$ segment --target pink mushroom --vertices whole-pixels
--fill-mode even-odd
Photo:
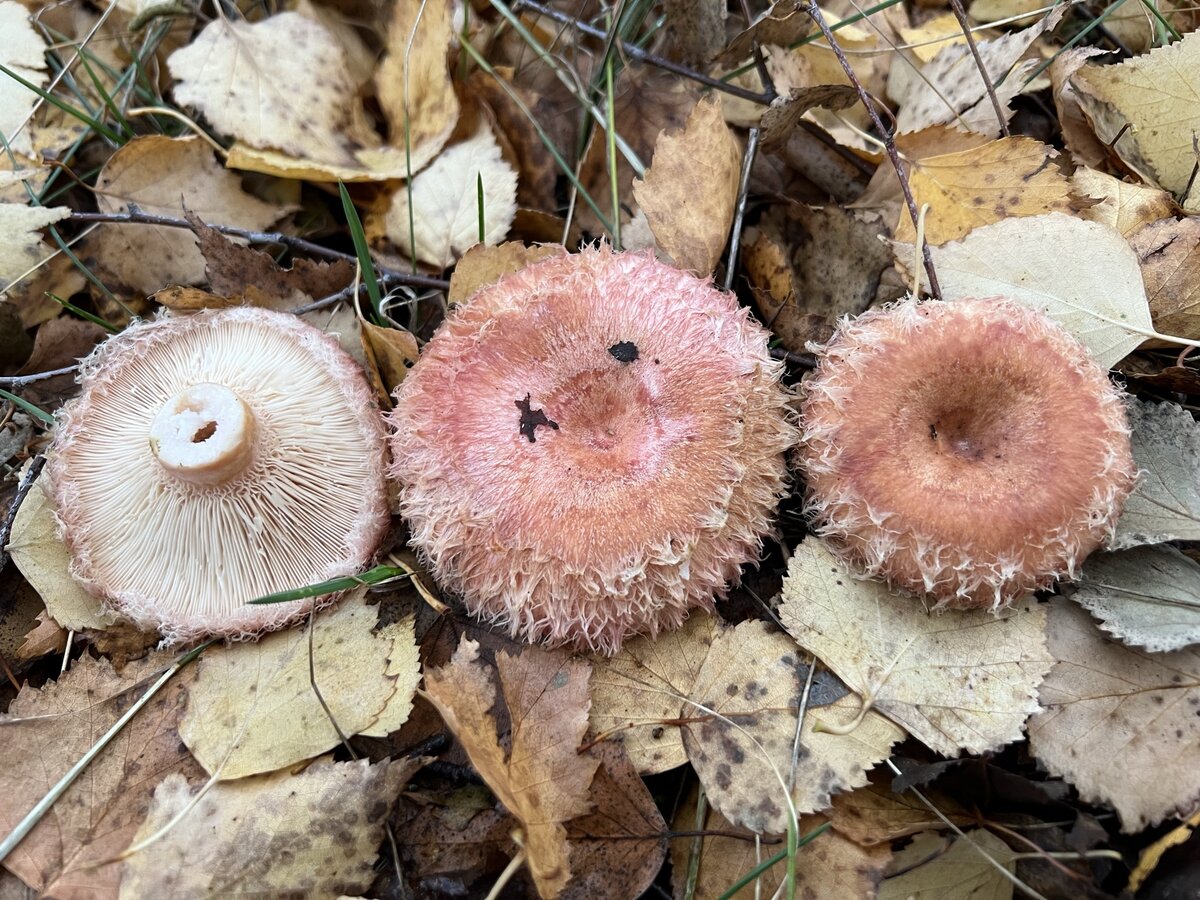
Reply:
[[[1083,559],[1107,540],[1136,477],[1122,397],[1081,344],[1046,315],[1012,301],[996,298],[945,303],[905,301],[843,322],[820,356],[818,370],[805,384],[800,455],[807,482],[807,502],[816,530],[851,566],[909,592],[927,595],[942,607],[1002,607],[1029,592],[1075,576]]]
[[[309,611],[314,600],[247,606],[251,598],[356,572],[371,559],[389,519],[384,472],[387,434],[362,370],[330,337],[290,315],[251,308],[237,308],[139,323],[107,341],[82,363],[82,393],[61,412],[48,467],[63,535],[73,554],[73,573],[92,592],[143,627],[161,629],[167,644],[213,635],[252,636],[288,625]]]
[[[711,609],[746,562],[755,561],[787,479],[785,453],[796,437],[778,364],[768,353],[768,334],[728,295],[645,254],[615,253],[603,248],[544,259],[481,290],[449,316],[397,392],[392,421],[393,476],[401,482],[401,506],[417,546],[442,585],[461,594],[471,612],[527,639],[614,653],[627,636],[677,627],[692,609]]]

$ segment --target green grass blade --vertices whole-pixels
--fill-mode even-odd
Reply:
[[[376,324],[383,324],[382,313],[382,295],[362,224],[352,200],[344,183],[338,182],[343,209],[351,235],[357,257],[372,306],[371,317]]]
[[[392,566],[380,565],[358,575],[345,576],[306,586],[274,593],[248,601],[251,605],[264,605],[322,596],[332,593],[351,589],[361,585],[373,585],[411,574],[403,568]]]
[[[112,142],[119,145],[123,142],[120,136],[98,120],[64,102],[38,86],[28,81],[4,65],[0,63],[0,73],[11,78],[21,85],[34,92],[46,102],[76,118]]]
[[[774,856],[764,861],[753,868],[720,896],[719,900],[729,900],[741,890],[775,865],[787,858],[790,854],[794,857],[794,851],[789,848],[781,851]],[[812,841],[831,828],[831,823],[827,822],[797,840],[797,849]]]
[[[483,245],[486,239],[485,216],[484,189],[481,171],[477,175],[477,206],[478,228],[478,242]]]
[[[56,423],[54,417],[28,401],[4,389],[0,389],[0,398],[8,400],[23,410],[46,424],[52,426]]]
[[[92,313],[82,309],[50,292],[45,292],[48,297],[70,312],[105,329],[111,334],[119,333],[122,330],[117,326]]]

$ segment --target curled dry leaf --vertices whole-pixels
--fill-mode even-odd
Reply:
[[[386,815],[407,779],[424,760],[371,763],[360,760],[336,763],[322,760],[298,774],[286,771],[208,786],[192,785],[180,774],[169,775],[155,789],[153,803],[134,841],[153,839],[125,862],[119,896],[124,900],[157,897],[274,896],[334,897],[365,892],[375,878],[374,863],[383,840]]]
[[[738,141],[724,121],[720,95],[713,95],[697,103],[681,132],[662,132],[656,141],[653,161],[644,178],[633,182],[633,194],[646,216],[657,243],[679,266],[701,276],[709,275],[715,267],[726,244],[737,198],[742,156]]]
[[[1117,523],[1110,549],[1124,549],[1140,545],[1180,540],[1200,540],[1200,426],[1189,412],[1174,403],[1153,404],[1130,398],[1127,403],[1133,456],[1139,471],[1139,480]]]
[[[484,126],[473,137],[442,152],[434,162],[412,180],[411,186],[402,186],[394,193],[383,222],[383,231],[404,253],[439,269],[448,267],[481,239],[478,187],[482,181],[482,244],[496,244],[506,236],[516,213],[516,172],[501,156],[500,148],[490,130]],[[412,208],[410,229],[410,192]]]
[[[1058,212],[1042,216],[1005,220],[973,231],[961,241],[930,249],[945,299],[1004,296],[1045,312],[1086,345],[1101,366],[1110,367],[1137,348],[1153,329],[1137,256],[1120,234],[1105,224],[1084,221]],[[911,259],[910,248],[898,254],[900,259]]]
[[[404,380],[408,370],[419,358],[419,346],[415,337],[405,329],[397,327],[380,327],[362,319],[360,323],[360,337],[367,364],[365,368],[383,408],[390,408],[392,391]]]
[[[29,271],[50,254],[43,247],[39,229],[68,217],[72,211],[66,207],[32,207],[15,203],[0,203],[0,290],[5,290],[15,285]]]
[[[1071,177],[1073,191],[1081,200],[1093,204],[1084,206],[1078,213],[1081,218],[1110,226],[1127,238],[1131,238],[1146,225],[1174,215],[1178,208],[1168,193],[1154,187],[1127,182],[1093,169],[1081,167]],[[1160,330],[1171,331],[1162,327],[1160,322]]]
[[[243,191],[238,175],[221,167],[208,144],[196,137],[174,138],[152,135],[135,138],[111,155],[97,179],[97,201],[101,212],[126,212],[133,206],[142,212],[179,218],[188,210],[204,220],[255,230],[266,228],[290,210],[270,204]],[[98,263],[112,281],[141,294],[151,294],[168,283],[199,284],[205,280],[205,261],[194,235],[186,229],[135,224],[105,224],[91,243]]]
[[[1143,279],[1155,328],[1162,333],[1192,339],[1200,338],[1200,215],[1181,219],[1165,218],[1143,228],[1130,238],[1130,243],[1141,262]]]
[[[957,837],[943,837],[933,832],[926,832],[918,836],[894,857],[891,868],[896,874],[884,880],[878,891],[877,900],[907,900],[916,896],[926,900],[958,900],[967,896],[975,900],[1007,900],[1013,896],[1013,882],[1004,874],[1014,875],[1016,868],[1016,855],[1001,839],[983,829],[975,829]]]
[[[183,669],[153,697],[98,756],[4,862],[7,867],[40,894],[71,900],[107,900],[115,895],[120,869],[111,859],[126,848],[146,814],[155,785],[166,776],[202,777],[203,773],[180,743],[176,729],[184,689],[192,677],[191,669]],[[24,687],[5,715],[0,715],[0,797],[0,832],[7,836],[16,824],[93,745],[173,660],[173,655],[159,654],[126,666],[118,676],[109,661],[84,655],[63,675],[39,689]]]
[[[5,35],[3,45],[0,49],[0,63],[25,80],[41,88],[47,81],[45,53],[47,48],[45,42],[29,21],[29,9],[14,0],[3,0],[0,4],[0,34]],[[6,152],[32,157],[34,150],[28,121],[39,101],[39,94],[6,75],[0,79],[0,134],[4,135]]]
[[[1100,48],[1087,46],[1065,49],[1058,53],[1051,63],[1048,72],[1051,82],[1052,95],[1062,131],[1064,143],[1072,158],[1079,164],[1096,168],[1104,167],[1109,156],[1108,148],[1100,141],[1080,106],[1076,91],[1071,81],[1072,76],[1093,57],[1105,55]]]
[[[791,806],[804,814],[829,807],[832,793],[867,784],[866,771],[888,755],[892,745],[904,737],[904,732],[878,713],[869,712],[845,735],[816,730],[819,723],[852,721],[860,707],[843,685],[827,675],[814,679],[797,748],[797,720],[809,671],[793,641],[760,621],[748,621],[717,635],[693,688],[689,723],[684,728],[684,745],[712,804],[730,820],[755,832],[780,833],[787,831],[791,817],[786,797],[790,786]]]
[[[453,305],[465,302],[478,290],[499,280],[504,276],[548,256],[566,253],[565,247],[555,244],[527,246],[518,241],[511,241],[493,246],[478,244],[467,250],[459,260],[451,275],[446,303]]]
[[[591,669],[584,663],[571,661],[566,654],[530,646],[519,656],[497,653],[496,666],[512,726],[508,753],[501,747],[495,719],[490,711],[497,697],[490,670],[478,659],[479,643],[464,639],[448,665],[425,672],[425,692],[466,750],[473,766],[507,809],[518,819],[524,832],[523,848],[540,897],[557,897],[571,877],[570,854],[564,822],[589,811],[588,791],[599,760],[579,754],[578,747],[587,728],[587,684]]]
[[[712,642],[717,623],[715,616],[699,613],[689,617],[681,629],[651,637],[639,636],[624,644],[620,652],[612,657],[592,655],[590,723],[595,733],[621,740],[638,771],[644,774],[657,774],[687,762],[679,720],[694,715],[694,709],[687,703]]]
[[[103,629],[113,624],[118,618],[103,609],[99,600],[91,595],[70,575],[71,553],[58,536],[53,502],[45,492],[43,479],[39,477],[20,506],[13,524],[7,549],[21,573],[41,596],[51,617],[61,626],[70,630]]]
[[[981,753],[1020,738],[1027,717],[1038,710],[1037,687],[1053,662],[1045,647],[1045,611],[1031,600],[1017,603],[1012,614],[1003,619],[984,610],[932,615],[916,600],[895,594],[879,583],[856,580],[817,539],[810,538],[795,549],[784,584],[780,617],[791,635],[872,705],[939,754],[956,757],[960,750]]]
[[[1115,806],[1125,833],[1136,832],[1200,803],[1200,647],[1156,655],[1105,639],[1084,610],[1064,599],[1051,600],[1047,634],[1055,665],[1041,686],[1040,697],[1044,709],[1029,721],[1029,737],[1031,752],[1052,775],[1063,777],[1077,788],[1083,800]]]
[[[1168,544],[1093,555],[1085,565],[1072,598],[1100,620],[1102,628],[1122,641],[1155,652],[1169,652],[1200,642],[1200,565]]]
[[[420,673],[412,616],[375,630],[378,607],[366,605],[364,587],[313,620],[311,663],[317,686],[329,712],[322,705],[310,681],[309,634],[303,627],[268,635],[256,643],[235,643],[210,647],[197,664],[198,674],[190,689],[179,731],[186,745],[209,773],[224,781],[278,769],[316,756],[340,744],[339,729],[343,735],[391,733],[407,719]]]

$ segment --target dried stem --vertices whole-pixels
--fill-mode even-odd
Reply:
[[[1002,135],[1007,138],[1010,134],[1004,110],[995,92],[991,79],[979,53],[969,20],[961,0],[950,0],[952,8],[984,84],[986,90],[997,117]]]
[[[758,148],[760,133],[759,128],[750,128],[746,148],[744,154],[734,220],[731,235],[724,287],[726,291],[731,290],[737,263],[742,231],[750,184],[751,172]]]
[[[7,388],[20,387],[59,376],[73,373],[78,369],[78,365],[72,365],[63,368],[25,375],[0,377],[0,386]]]

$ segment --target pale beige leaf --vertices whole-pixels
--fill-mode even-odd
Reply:
[[[44,55],[47,48],[44,40],[29,21],[29,9],[14,0],[3,0],[0,4],[0,34],[5,36],[0,46],[0,63],[30,83],[42,88],[48,80]],[[0,135],[4,135],[7,151],[26,156],[32,156],[34,151],[28,119],[39,101],[39,95],[7,75],[0,74]]]
[[[1114,806],[1124,831],[1131,834],[1200,803],[1200,651],[1197,647],[1156,655],[1106,639],[1084,610],[1064,599],[1052,600],[1047,631],[1050,649],[1056,661],[1039,692],[1044,710],[1029,720],[1029,742],[1033,754],[1050,773],[1073,783],[1084,801]]]
[[[681,629],[654,637],[640,636],[625,643],[615,657],[592,656],[590,721],[593,732],[620,739],[639,772],[646,774],[659,773],[683,764],[687,761],[678,719],[693,714],[687,701],[713,639],[717,619],[711,615],[697,614],[690,617]]]
[[[789,784],[794,810],[804,814],[829,807],[833,793],[867,784],[867,770],[888,756],[892,745],[905,737],[903,731],[878,713],[868,712],[857,726],[844,735],[817,731],[818,722],[842,724],[854,718],[861,705],[838,680],[823,672],[814,679],[796,750],[797,718],[809,671],[801,652],[787,635],[771,631],[763,621],[748,621],[718,634],[696,680],[683,743],[711,803],[734,823],[756,832],[783,833],[792,821],[785,798]]]
[[[345,736],[371,730],[392,698],[399,693],[401,708],[389,710],[389,727],[406,718],[420,676],[411,616],[375,631],[377,607],[366,604],[364,588],[341,600],[335,607],[316,616],[313,624],[312,661],[315,679],[329,711],[324,710],[310,682],[309,634],[305,627],[271,634],[256,642],[211,646],[197,664],[200,673],[190,691],[180,730],[184,742],[209,773],[226,780],[278,769],[316,756],[340,744],[340,738],[329,717],[331,713]]]
[[[181,218],[186,210],[209,222],[261,231],[289,212],[289,208],[270,204],[242,191],[240,177],[222,168],[208,145],[197,137],[171,138],[153,135],[134,138],[110,157],[97,179],[97,202],[102,212],[125,212],[132,206],[146,213]],[[186,229],[148,225],[104,225],[95,242],[97,261],[117,284],[148,295],[169,283],[198,284],[205,280],[205,261],[197,243],[197,236]]]
[[[942,615],[928,613],[920,601],[893,593],[880,583],[856,580],[817,539],[809,538],[795,549],[784,585],[780,617],[792,636],[876,708],[938,753],[955,757],[961,749],[978,754],[1020,738],[1026,718],[1038,709],[1037,687],[1053,662],[1044,645],[1045,610],[1030,600],[1017,604],[1003,619],[988,611],[953,611]]]
[[[1200,130],[1200,34],[1190,33],[1177,42],[1115,65],[1089,65],[1079,70],[1072,79],[1081,105],[1093,123],[1100,141],[1110,145],[1127,164],[1178,197],[1185,189],[1197,163],[1192,139]]]
[[[561,244],[548,244],[528,246],[518,241],[510,241],[495,246],[477,245],[467,250],[455,267],[450,277],[447,302],[452,305],[465,302],[480,289],[497,281],[505,275],[515,272],[536,261],[554,255],[559,255],[567,251]]]
[[[1071,598],[1101,620],[1101,627],[1122,641],[1155,652],[1169,652],[1200,642],[1200,565],[1169,545],[1139,547],[1119,552],[1093,554],[1086,562]]]
[[[497,695],[490,672],[478,658],[479,643],[464,638],[448,665],[425,672],[425,692],[466,750],[473,766],[507,809],[522,822],[528,866],[542,898],[557,897],[571,876],[565,821],[589,811],[588,791],[599,760],[579,754],[578,747],[587,729],[589,668],[586,663],[571,660],[567,654],[529,647],[518,657],[497,653],[497,668],[512,727],[508,754],[500,747],[495,718],[489,713]]]
[[[116,622],[117,617],[103,609],[100,601],[87,592],[70,574],[71,553],[58,536],[53,502],[45,492],[43,481],[39,478],[22,503],[14,521],[7,548],[19,570],[42,598],[51,617],[60,625],[68,630],[103,629]]]
[[[120,871],[113,858],[127,847],[147,812],[156,783],[170,775],[201,777],[203,773],[180,743],[176,729],[184,690],[193,673],[190,668],[178,672],[113,739],[3,863],[42,896],[71,900],[109,900],[116,895]],[[156,654],[128,665],[117,675],[109,661],[84,654],[62,676],[38,689],[25,687],[0,719],[0,834],[7,836],[16,825],[172,663],[176,654]]]
[[[384,221],[384,233],[406,254],[415,253],[417,259],[440,268],[446,268],[480,240],[478,181],[483,180],[483,244],[495,244],[505,239],[516,212],[516,171],[502,158],[500,148],[490,130],[482,127],[472,138],[448,148],[429,166],[415,177],[411,184],[413,227],[410,233],[409,189],[402,186],[394,194]]]
[[[720,94],[698,101],[681,132],[663,132],[658,136],[652,163],[644,178],[633,182],[633,194],[646,216],[659,247],[669,254],[678,266],[705,277],[713,271],[726,244],[738,194],[742,153],[737,140],[723,118]]]
[[[140,841],[164,831],[125,862],[119,897],[128,900],[145,898],[243,896],[329,898],[367,891],[375,877],[374,863],[383,840],[386,816],[408,776],[420,764],[410,760],[374,764],[361,760],[337,763],[320,761],[296,775],[288,771],[214,784],[197,799],[201,785],[191,786],[180,774],[167,777],[155,790],[153,804],[135,839]]]
[[[387,29],[386,51],[375,73],[375,82],[380,105],[389,124],[391,144],[403,147],[407,138],[412,154],[412,171],[417,172],[436,156],[450,136],[459,115],[459,103],[449,76],[447,56],[452,35],[454,3],[450,0],[427,0],[421,3],[405,2],[394,3]]]
[[[1084,198],[1100,202],[1082,208],[1079,213],[1082,218],[1110,226],[1128,239],[1146,225],[1173,215],[1177,206],[1166,192],[1149,186],[1127,182],[1090,168],[1082,167],[1074,172],[1071,179],[1075,193]],[[1170,328],[1159,328],[1173,334]]]
[[[1052,94],[1065,146],[1076,163],[1094,168],[1105,167],[1109,155],[1107,147],[1099,141],[1080,105],[1076,90],[1071,80],[1074,74],[1093,57],[1105,55],[1105,51],[1097,47],[1085,46],[1060,50],[1052,61],[1048,71],[1050,77]]]
[[[908,179],[918,208],[930,204],[925,223],[925,240],[933,246],[966,237],[972,230],[1009,218],[1034,216],[1054,211],[1070,211],[1073,205],[1071,184],[1053,162],[1058,153],[1047,145],[1027,137],[1014,135],[981,146],[942,155],[925,157],[912,162]],[[901,213],[894,233],[898,241],[915,240],[915,228],[906,208]]]
[[[876,900],[960,900],[965,897],[974,900],[1008,900],[1014,895],[1013,882],[1004,873],[1015,874],[1016,866],[1015,854],[1001,839],[982,828],[965,832],[963,837],[943,837],[930,831],[920,835],[895,855],[891,868],[899,873],[882,881]]]
[[[948,300],[971,297],[1005,296],[1047,313],[1087,346],[1101,366],[1110,367],[1134,350],[1153,329],[1137,256],[1122,236],[1111,227],[1058,213],[1042,216],[1005,220],[976,230],[960,241],[931,250],[944,297]]]
[[[1130,244],[1141,261],[1142,273],[1153,322],[1158,332],[1188,339],[1200,339],[1200,215],[1177,220],[1167,212],[1168,217],[1148,225],[1130,237]]]
[[[1154,404],[1131,398],[1127,402],[1133,457],[1139,471],[1138,481],[1118,521],[1111,549],[1124,549],[1140,545],[1179,540],[1200,540],[1200,427],[1191,414],[1178,405],[1168,402]]]
[[[51,252],[44,248],[39,229],[68,217],[72,211],[66,207],[35,207],[14,203],[0,203],[0,290],[4,290],[14,285],[18,279],[48,256]]]

